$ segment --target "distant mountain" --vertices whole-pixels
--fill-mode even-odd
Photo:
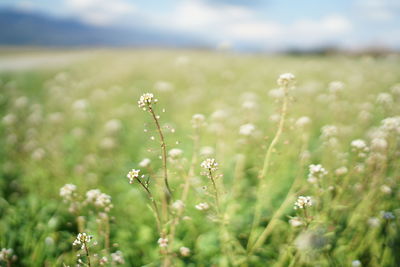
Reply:
[[[42,14],[9,9],[2,9],[0,12],[0,45],[21,45],[44,46],[159,46],[182,47],[205,47],[208,45],[197,38],[177,33],[166,33],[154,29],[139,27],[126,28],[118,27],[98,27],[86,24],[77,20],[71,19],[61,19]]]

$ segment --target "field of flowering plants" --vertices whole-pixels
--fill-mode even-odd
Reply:
[[[33,51],[24,53],[30,62],[23,62],[21,52],[14,51],[15,55],[0,53],[0,266],[333,266],[400,266],[400,57],[247,55],[218,52],[173,50],[98,50],[94,51],[45,52]],[[63,59],[47,64],[36,64],[41,57],[49,61],[61,55]],[[6,59],[14,64],[1,64]]]

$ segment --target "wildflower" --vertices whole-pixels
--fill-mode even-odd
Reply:
[[[14,124],[17,120],[17,116],[13,114],[7,114],[7,115],[3,117],[2,121],[4,125],[8,126]]]
[[[389,104],[393,103],[393,98],[391,94],[387,93],[380,93],[379,95],[378,93],[377,99],[377,103],[382,104]]]
[[[390,117],[383,120],[382,119],[381,125],[382,123],[381,127],[383,130],[388,132],[391,131],[395,131],[400,132],[400,117]]]
[[[358,260],[353,260],[352,263],[352,267],[358,267],[362,266],[362,263]]]
[[[172,204],[172,208],[179,211],[184,209],[185,206],[182,200],[177,200]]]
[[[196,205],[195,204],[195,208],[199,210],[204,211],[209,209],[209,205],[205,202],[201,203],[200,203]]]
[[[380,188],[381,192],[385,193],[386,194],[391,194],[392,192],[391,186],[390,188],[388,185],[382,185]]]
[[[304,208],[312,206],[312,200],[310,196],[299,196],[294,205],[294,209],[304,209]]]
[[[361,139],[356,139],[351,142],[352,150],[355,152],[357,152],[359,157],[365,157],[367,152],[369,151],[369,149],[365,141]]]
[[[161,248],[164,248],[168,246],[168,238],[159,238],[157,242]]]
[[[214,154],[214,148],[207,146],[203,147],[200,150],[200,155],[205,156],[209,156]]]
[[[346,175],[344,174],[348,173],[348,168],[344,166],[341,167],[335,170],[335,174],[339,176]]]
[[[333,94],[343,91],[344,87],[344,83],[339,81],[332,81],[328,86],[328,88],[329,92]]]
[[[245,124],[241,126],[240,127],[239,134],[242,135],[247,136],[251,135],[254,131],[255,130],[255,126],[254,125],[249,123],[250,124]]]
[[[121,121],[116,119],[112,119],[106,123],[104,127],[106,131],[106,132],[111,133],[115,133],[119,131],[121,129],[122,125]]]
[[[60,195],[64,200],[65,201],[69,201],[73,200],[76,196],[76,189],[77,189],[76,185],[72,184],[66,184],[61,188],[60,189]]]
[[[185,247],[181,247],[179,251],[180,251],[180,253],[183,257],[187,257],[190,256],[191,250],[189,248]]]
[[[123,255],[121,251],[116,251],[115,253],[111,253],[112,262],[118,264],[125,264],[125,261]]]
[[[139,178],[139,176],[140,170],[132,169],[132,170],[128,172],[127,177],[129,179],[129,183],[131,184],[135,181],[134,180]]]
[[[201,165],[202,168],[207,169],[211,171],[216,171],[218,168],[218,164],[214,158],[208,158],[202,162]]]
[[[321,128],[322,136],[322,137],[327,138],[333,137],[337,135],[338,134],[338,130],[336,126],[332,125],[326,125]]]
[[[87,198],[87,202],[92,203],[97,207],[100,208],[104,208],[104,209],[107,213],[113,206],[111,202],[111,197],[108,195],[104,193],[103,193],[98,189],[91,189],[93,190],[89,190],[86,194]]]
[[[75,246],[81,245],[81,249],[84,249],[87,245],[88,242],[89,244],[92,239],[92,236],[85,233],[79,233],[73,243],[74,247]]]
[[[140,167],[144,168],[149,166],[151,162],[152,161],[148,158],[144,158],[139,164]]]
[[[99,260],[99,264],[102,265],[106,265],[108,262],[108,258],[105,256],[104,256]]]
[[[195,128],[200,128],[205,125],[205,116],[202,114],[194,114],[192,117],[191,124],[192,122],[192,127]]]
[[[316,183],[326,175],[329,173],[321,166],[323,165],[317,164],[318,165],[311,164],[309,167],[309,172],[307,181],[311,183]]]
[[[12,257],[13,253],[13,249],[9,248],[10,249],[2,248],[0,252],[0,261],[7,261]]]
[[[177,158],[182,155],[183,151],[182,150],[177,148],[175,148],[171,149],[168,153],[168,155],[172,158]]]
[[[305,127],[311,123],[311,119],[309,117],[305,116],[298,118],[295,123],[296,126],[300,128],[304,128]]]
[[[281,74],[278,79],[277,82],[279,86],[286,86],[295,80],[295,76],[291,73],[283,73],[285,74]]]
[[[372,218],[369,218],[367,222],[370,227],[378,227],[380,225],[380,221],[379,218],[375,217],[370,217]]]
[[[289,220],[290,225],[294,227],[298,227],[302,225],[303,225],[303,224],[302,220],[298,217],[294,217]]]
[[[387,220],[391,220],[396,218],[395,217],[393,213],[391,212],[386,211],[382,211],[381,213],[382,217],[383,218]]]
[[[151,93],[146,93],[142,95],[139,100],[138,103],[139,108],[142,108],[145,112],[147,109],[147,107],[151,107],[153,103],[154,104],[157,103],[158,100],[153,97],[155,96]]]

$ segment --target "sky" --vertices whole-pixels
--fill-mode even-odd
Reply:
[[[302,49],[310,49],[329,46],[350,49],[360,49],[372,47],[384,47],[400,49],[400,0],[267,0],[134,0],[1,0],[0,6],[9,7],[32,11],[36,11],[58,17],[67,18],[76,18],[86,23],[98,26],[110,26],[139,27],[155,29],[164,32],[190,34],[217,46],[230,47],[244,45],[262,48],[269,50]]]

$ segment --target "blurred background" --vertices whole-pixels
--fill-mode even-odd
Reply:
[[[338,51],[355,53],[360,52],[391,52],[400,50],[400,0],[345,0],[329,1],[307,0],[302,1],[252,0],[173,0],[167,1],[127,0],[3,0],[0,3],[0,45],[9,46],[86,47],[90,46],[103,47],[153,47],[215,49],[227,49],[244,52],[270,52],[315,53]]]

